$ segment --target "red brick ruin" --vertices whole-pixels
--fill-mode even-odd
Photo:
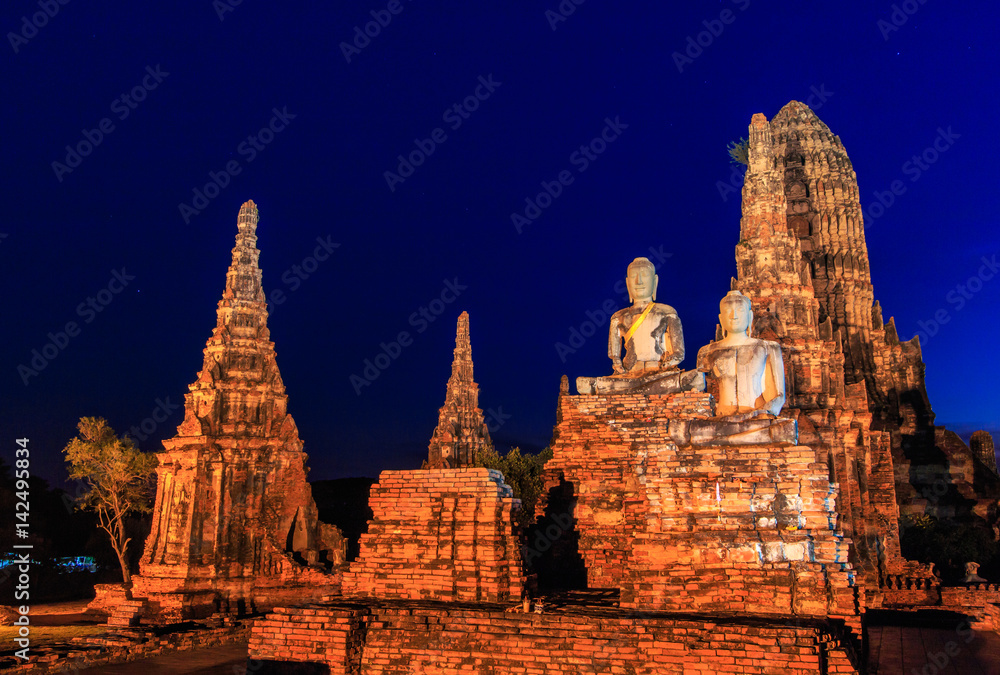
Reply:
[[[339,570],[345,559],[346,542],[337,528],[320,522],[307,478],[306,457],[294,420],[287,411],[288,401],[269,336],[256,237],[258,209],[250,200],[239,209],[237,237],[223,295],[217,310],[217,324],[204,350],[204,365],[185,397],[185,417],[174,438],[164,441],[165,450],[158,454],[158,480],[153,523],[132,590],[133,602],[126,610],[132,623],[140,615],[162,622],[207,616],[216,612],[263,611],[282,603],[316,599],[339,588]]]
[[[926,514],[996,525],[1000,488],[990,435],[978,431],[969,448],[953,433],[933,423],[918,340],[902,342],[874,299],[856,177],[840,139],[805,105],[792,101],[770,123],[761,113],[752,116],[733,289],[753,301],[752,336],[780,344],[787,399],[779,417],[736,422],[715,416],[717,391],[570,394],[564,381],[535,526],[520,533],[515,516],[520,504],[499,472],[473,467],[477,452],[490,444],[473,376],[467,313],[460,316],[451,378],[423,469],[383,472],[369,495],[373,515],[356,561],[347,563],[339,531],[318,522],[305,475],[305,461],[268,339],[254,233],[257,211],[250,201],[241,209],[237,242],[216,329],[205,351],[205,366],[186,400],[186,419],[161,455],[155,520],[133,594],[165,616],[188,616],[203,610],[274,609],[251,628],[250,657],[268,662],[311,662],[343,675],[488,672],[555,673],[865,673],[865,613],[876,608],[947,609],[971,617],[974,629],[1000,629],[1000,590],[992,583],[944,586],[929,566],[905,559],[900,551],[900,516]]]

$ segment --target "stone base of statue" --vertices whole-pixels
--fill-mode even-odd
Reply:
[[[578,377],[576,382],[578,395],[604,395],[622,393],[631,393],[652,395],[688,392],[705,392],[706,385],[704,373],[697,371],[666,370],[662,371],[645,372],[637,375],[630,373],[600,377]]]
[[[742,420],[722,417],[705,420],[672,420],[670,426],[670,439],[679,445],[704,446],[766,445],[773,446],[795,446],[798,442],[797,420],[768,416]]]

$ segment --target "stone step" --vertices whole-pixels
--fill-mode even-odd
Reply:
[[[107,625],[114,627],[131,627],[138,626],[142,615],[145,609],[147,604],[145,599],[133,599],[121,602],[113,608],[108,618]]]

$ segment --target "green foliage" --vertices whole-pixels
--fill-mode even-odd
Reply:
[[[746,138],[742,138],[738,141],[734,141],[727,145],[727,149],[731,163],[741,164],[747,166],[749,162],[748,153],[748,141]]]
[[[128,436],[119,437],[103,418],[83,417],[78,424],[79,435],[63,449],[70,472],[70,478],[82,481],[86,487],[76,498],[76,508],[96,512],[101,530],[107,532],[122,568],[123,580],[127,585],[130,581],[127,552],[130,539],[126,533],[126,515],[151,511],[151,490],[157,461],[156,457],[139,451]]]
[[[1000,563],[1000,543],[993,541],[992,533],[986,527],[968,523],[959,523],[936,519],[925,515],[917,516],[905,516],[900,520],[901,530],[900,534],[902,554],[906,558],[935,563],[939,572],[944,578],[954,580],[964,575],[964,564],[971,561],[979,563],[985,568],[991,568]]]
[[[543,489],[542,472],[545,464],[553,455],[552,450],[547,447],[536,455],[522,454],[519,448],[515,447],[502,456],[492,446],[478,454],[476,466],[500,471],[503,475],[506,483],[512,487],[514,497],[521,500],[521,509],[517,515],[517,521],[523,531],[533,524],[535,507]]]

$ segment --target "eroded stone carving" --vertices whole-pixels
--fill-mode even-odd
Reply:
[[[640,257],[633,260],[627,270],[626,283],[632,305],[615,313],[610,321],[608,353],[615,374],[607,377],[577,377],[577,391],[581,394],[615,393],[629,391],[656,394],[704,390],[704,376],[696,371],[680,371],[676,366],[684,359],[685,349],[681,322],[673,307],[655,302],[658,279],[653,263],[646,258]],[[622,356],[623,342],[626,353]]]
[[[965,576],[963,579],[963,583],[980,583],[988,581],[986,579],[978,575],[978,570],[980,566],[977,562],[969,562],[965,563]]]
[[[708,374],[718,382],[717,416],[746,420],[764,414],[777,416],[785,402],[784,368],[780,345],[775,342],[751,338],[748,333],[753,317],[751,300],[738,291],[731,291],[721,300],[719,320],[724,332],[724,338],[703,347],[698,354],[698,370]]]

